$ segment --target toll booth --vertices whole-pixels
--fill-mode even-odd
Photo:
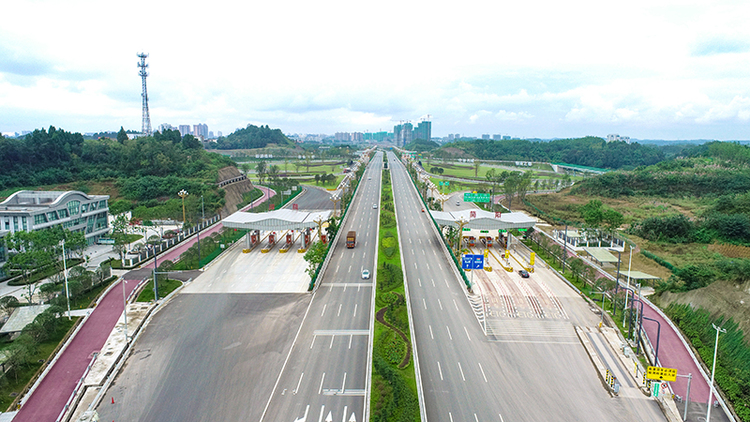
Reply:
[[[294,241],[294,232],[295,231],[291,230],[287,233],[286,238],[286,243],[287,245],[291,245]]]
[[[483,245],[487,248],[491,248],[493,245],[493,241],[492,237],[488,236],[484,237],[481,237],[481,241]]]
[[[326,233],[322,233],[321,236],[321,242],[325,244],[327,244],[327,235]]]
[[[250,241],[251,245],[254,245],[258,243],[260,239],[260,232],[259,230],[255,230],[251,232],[250,237]]]
[[[275,232],[271,232],[268,237],[268,241],[269,245],[274,245],[276,241],[276,234]]]
[[[476,237],[472,236],[467,236],[466,238],[465,236],[465,241],[469,247],[474,247],[476,244]]]
[[[306,250],[309,246],[310,242],[310,237],[311,237],[310,233],[310,229],[306,229],[304,233],[304,247]]]

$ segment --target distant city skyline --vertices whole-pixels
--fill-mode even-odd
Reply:
[[[157,0],[116,9],[91,0],[17,0],[4,5],[5,19],[0,34],[0,132],[17,132],[53,126],[81,133],[127,128],[141,129],[141,88],[136,53],[148,53],[149,112],[154,127],[163,122],[200,122],[227,134],[250,123],[278,128],[286,133],[387,132],[404,119],[413,123],[430,114],[432,136],[506,134],[522,138],[602,136],[619,133],[634,139],[750,139],[750,26],[746,25],[750,2],[735,0],[707,2],[676,2],[672,0],[635,0],[625,3],[592,3],[585,0],[524,2],[469,1],[460,5],[385,0],[376,4],[341,4],[337,1],[236,4],[171,3]],[[115,27],[97,28],[96,22],[112,22]],[[144,19],[144,12],[169,19]],[[197,15],[202,24],[189,27]],[[248,27],[247,16],[257,17]],[[398,31],[380,30],[385,25]]]

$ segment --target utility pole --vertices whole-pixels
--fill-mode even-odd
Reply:
[[[62,243],[62,249],[64,269],[65,283],[66,295],[67,303],[68,319],[71,320],[71,313],[69,295],[69,291],[68,280],[66,260],[65,245],[65,241],[63,238]]]
[[[147,86],[146,79],[148,75],[147,70],[148,66],[145,61],[149,54],[144,53],[140,53],[137,55],[140,59],[138,66],[140,69],[139,74],[142,79],[142,135],[147,136],[151,135],[151,125],[148,104]]]

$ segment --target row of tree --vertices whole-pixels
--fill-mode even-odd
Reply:
[[[503,160],[557,162],[602,168],[620,169],[654,164],[665,159],[664,153],[654,146],[642,145],[638,143],[610,142],[598,137],[586,137],[584,138],[555,140],[547,142],[543,141],[519,140],[505,140],[499,141],[479,139],[470,141],[463,140],[446,144],[434,152],[436,156],[445,157],[450,157],[454,155],[457,148],[467,155],[483,160]]]

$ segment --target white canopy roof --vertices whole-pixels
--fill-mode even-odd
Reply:
[[[437,211],[429,211],[439,225],[446,225],[458,227],[457,222],[463,220],[469,222],[463,227],[472,229],[495,230],[504,229],[502,230],[525,228],[530,228],[534,226],[536,221],[532,218],[521,212],[514,212],[502,213],[497,219],[495,213],[478,209],[474,210],[464,210],[451,212]],[[475,212],[475,218],[471,217],[471,212]]]
[[[317,228],[315,221],[328,220],[333,211],[319,211],[313,212],[284,209],[260,213],[251,213],[239,211],[222,220],[222,224],[226,227],[239,229],[272,231],[277,230],[300,230],[308,228]]]

